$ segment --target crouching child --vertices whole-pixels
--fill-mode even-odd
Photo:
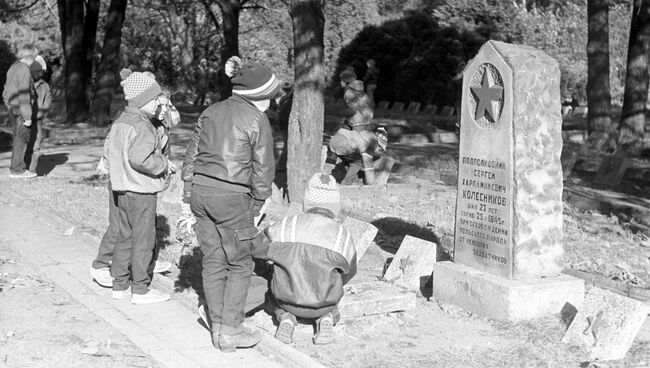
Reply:
[[[157,123],[167,112],[169,100],[155,80],[145,73],[134,72],[121,82],[128,105],[113,124],[104,145],[104,159],[108,170],[117,210],[116,222],[118,233],[110,269],[113,280],[113,299],[119,299],[130,290],[132,295],[131,302],[135,304],[162,302],[170,299],[170,295],[149,287],[155,263],[151,262],[155,245],[157,193],[164,190],[166,181],[175,170],[175,166],[169,161],[168,154],[169,146],[166,126]]]
[[[356,252],[349,232],[337,220],[340,210],[340,193],[339,186],[331,175],[317,173],[309,180],[304,197],[304,214],[285,218],[280,222],[264,230],[271,243],[254,256],[274,262],[270,286],[270,299],[273,313],[279,322],[275,337],[286,344],[293,342],[293,332],[299,318],[317,322],[314,344],[327,344],[334,341],[333,328],[340,318],[337,306],[343,295],[343,284],[353,276],[356,269]]]

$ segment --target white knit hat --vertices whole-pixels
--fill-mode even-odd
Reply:
[[[310,178],[304,196],[303,210],[306,211],[315,207],[329,209],[336,216],[338,216],[340,209],[340,188],[333,176],[327,174],[317,173]]]
[[[138,107],[138,108],[143,106],[161,94],[162,90],[159,84],[152,78],[145,73],[137,72],[133,72],[121,82],[124,90],[125,98],[128,102],[130,106]]]

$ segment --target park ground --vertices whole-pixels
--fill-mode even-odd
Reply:
[[[650,325],[646,323],[623,362],[591,362],[585,353],[576,348],[563,345],[560,340],[567,326],[559,315],[521,323],[506,323],[483,318],[429,297],[419,296],[415,310],[345,320],[336,327],[337,343],[329,346],[316,346],[311,343],[311,326],[299,325],[294,348],[329,367],[650,367]],[[0,309],[0,360],[16,359],[13,366],[48,366],[44,361],[59,359],[90,367],[113,366],[160,366],[158,362],[124,339],[119,330],[90,314],[75,299],[41,274],[15,251],[19,244],[3,242],[7,233],[21,230],[0,227],[1,304]],[[455,202],[455,173],[457,166],[457,145],[426,143],[391,145],[391,153],[398,161],[390,181],[394,189],[388,192],[359,191],[345,203],[344,214],[374,223],[380,229],[374,244],[361,262],[358,279],[378,280],[386,263],[407,234],[438,242],[450,257],[453,250],[453,226]],[[46,175],[30,181],[12,181],[6,175],[0,176],[0,193],[5,207],[5,192],[22,199],[11,204],[38,215],[59,217],[70,223],[66,228],[50,229],[54,233],[80,238],[93,251],[107,223],[107,200],[106,179],[93,174],[101,149],[102,139],[82,139],[83,143],[67,144],[50,140],[38,172]],[[635,289],[645,296],[650,282],[650,240],[642,225],[644,219],[603,207],[568,201],[564,205],[564,240],[567,268],[583,272],[624,290]],[[170,193],[162,196],[159,202],[158,237],[162,257],[177,265],[168,276],[175,285],[175,298],[183,298],[199,289],[197,279],[200,274],[200,253],[192,244],[183,246],[184,238],[176,227],[180,212],[179,198]],[[650,196],[642,189],[648,187],[644,181],[624,179],[624,193],[592,184],[593,172],[576,170],[565,182],[565,188],[589,188],[616,194],[621,201],[647,201]],[[181,161],[196,113],[183,115],[184,122],[172,135],[174,160]],[[9,151],[0,152],[0,170],[7,171]],[[60,246],[60,236],[52,236],[50,247]],[[264,320],[266,316],[259,311],[250,321]],[[258,280],[252,284],[258,289],[262,283]]]

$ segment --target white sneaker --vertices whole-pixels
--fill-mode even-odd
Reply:
[[[33,178],[37,176],[37,174],[29,171],[30,170],[27,170],[19,174],[15,173],[10,173],[9,176],[10,178],[19,179],[28,179]]]
[[[112,299],[113,299],[117,300],[122,299],[123,296],[129,293],[130,293],[130,287],[125,290],[121,291],[112,290]]]
[[[156,273],[163,273],[168,272],[171,268],[172,265],[171,262],[156,260],[155,265],[153,272]]]
[[[132,294],[132,304],[145,304],[161,302],[170,300],[170,295],[162,292],[156,289],[149,289],[148,293],[142,294]]]
[[[91,267],[90,273],[94,281],[98,284],[103,287],[111,287],[112,289],[113,279],[110,273],[110,268],[106,267],[100,268],[98,269]]]

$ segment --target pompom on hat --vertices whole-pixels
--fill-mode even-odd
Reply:
[[[125,96],[129,106],[140,108],[158,96],[162,94],[162,89],[156,81],[147,74],[139,72],[133,72],[125,78],[121,83],[123,87]]]
[[[336,216],[338,216],[340,209],[340,188],[333,176],[321,173],[317,173],[312,176],[308,182],[304,197],[303,210],[306,211],[312,208],[324,208],[330,210]]]
[[[226,61],[225,68],[225,74],[230,77],[233,88],[232,93],[253,101],[268,100],[276,97],[280,91],[280,84],[274,73],[267,67],[258,63],[242,64],[240,57],[234,56]]]

